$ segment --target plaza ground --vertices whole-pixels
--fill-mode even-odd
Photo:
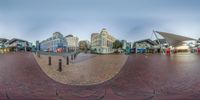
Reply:
[[[128,56],[127,60],[124,65],[119,72],[119,73],[109,80],[99,84],[93,85],[82,86],[62,84],[54,80],[45,74],[35,59],[33,53],[10,53],[6,54],[0,55],[0,100],[65,100],[200,100],[200,55],[192,54],[180,54],[169,56],[162,55],[158,54],[148,55],[132,55]]]
[[[35,54],[34,56],[41,68],[48,76],[54,80],[64,84],[77,85],[92,85],[101,83],[106,81],[114,77],[121,69],[125,63],[128,57],[127,55],[122,55],[124,54],[118,55],[105,55],[87,54],[82,53],[78,55],[75,60],[71,60],[71,56],[68,56],[70,60],[69,63],[69,65],[66,64],[66,57],[60,56],[51,56],[51,66],[48,65],[49,61],[48,55],[42,55],[39,57],[38,58]],[[62,71],[60,72],[58,71],[58,67],[59,59],[63,60],[62,61]]]

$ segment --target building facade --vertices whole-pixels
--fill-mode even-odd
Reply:
[[[1,38],[0,39],[0,48],[4,48],[6,44],[6,43],[8,40],[9,39]]]
[[[127,44],[128,42],[125,40],[120,41],[122,42],[122,49],[125,50],[126,50]]]
[[[125,41],[127,40],[123,40],[121,41],[122,45],[122,49],[125,50],[128,48],[132,48],[132,43],[130,42]]]
[[[0,38],[0,53],[10,52],[9,51],[8,47],[7,49],[6,46],[6,42],[10,40],[4,38]]]
[[[62,52],[66,51],[67,46],[67,42],[66,42],[64,37],[63,36],[60,32],[56,32],[52,34],[54,35],[53,36],[47,39],[42,41],[39,45],[40,45],[40,48],[38,48],[42,51],[58,52]]]
[[[11,48],[12,52],[13,50],[16,51],[31,51],[32,47],[32,43],[29,42],[25,40],[13,38],[14,39],[9,40],[7,43],[8,46],[6,47]]]
[[[149,39],[144,39],[146,40],[142,40],[134,42],[133,47],[135,50],[134,49],[135,53],[154,53],[155,51],[155,47],[153,46],[156,46],[156,43],[153,41]]]
[[[115,38],[109,34],[107,30],[104,28],[103,28],[100,33],[92,33],[91,38],[91,50],[97,53],[105,54],[109,53],[113,53],[114,52],[113,45],[113,44],[116,40],[116,38]]]
[[[0,53],[4,53],[14,51],[31,51],[32,47],[32,43],[29,42],[25,40],[14,38],[10,40],[6,39],[0,39]]]
[[[40,51],[40,42],[38,41],[36,41],[36,51]]]
[[[72,35],[69,35],[65,36],[65,41],[66,41],[68,45],[67,50],[70,51],[74,51],[78,49],[78,44],[79,38]]]

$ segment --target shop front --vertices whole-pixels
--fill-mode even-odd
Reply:
[[[10,52],[11,51],[10,48],[0,48],[0,52],[1,54]]]

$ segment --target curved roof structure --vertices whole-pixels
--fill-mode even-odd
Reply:
[[[28,41],[20,39],[14,38],[12,39],[9,41],[8,40],[8,44],[10,44],[16,41],[28,42]]]
[[[193,40],[197,40],[189,37],[188,37],[177,35],[170,33],[164,32],[154,31],[164,37],[169,44],[169,45],[173,46],[177,46],[181,44],[185,41]]]

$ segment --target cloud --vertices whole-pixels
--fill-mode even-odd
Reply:
[[[107,28],[110,33],[114,36],[120,39],[126,39],[129,41],[134,41],[147,38],[152,38],[152,31],[155,30],[170,32],[193,37],[198,37],[200,31],[198,27],[200,24],[198,23],[200,15],[199,10],[200,8],[198,0],[192,0],[194,1],[186,0],[165,0],[167,1],[159,0],[120,0],[116,1],[112,0],[83,0],[85,1],[77,0],[50,0],[52,1],[46,0],[20,0],[16,1],[10,0],[6,0],[4,1],[0,1],[0,36],[10,38],[16,37],[29,40],[33,42],[36,40],[42,40],[47,38],[51,36],[54,31],[59,31],[65,35],[70,34],[74,34],[78,36],[82,40],[86,39],[90,41],[90,34],[94,32],[99,32],[103,28]]]

